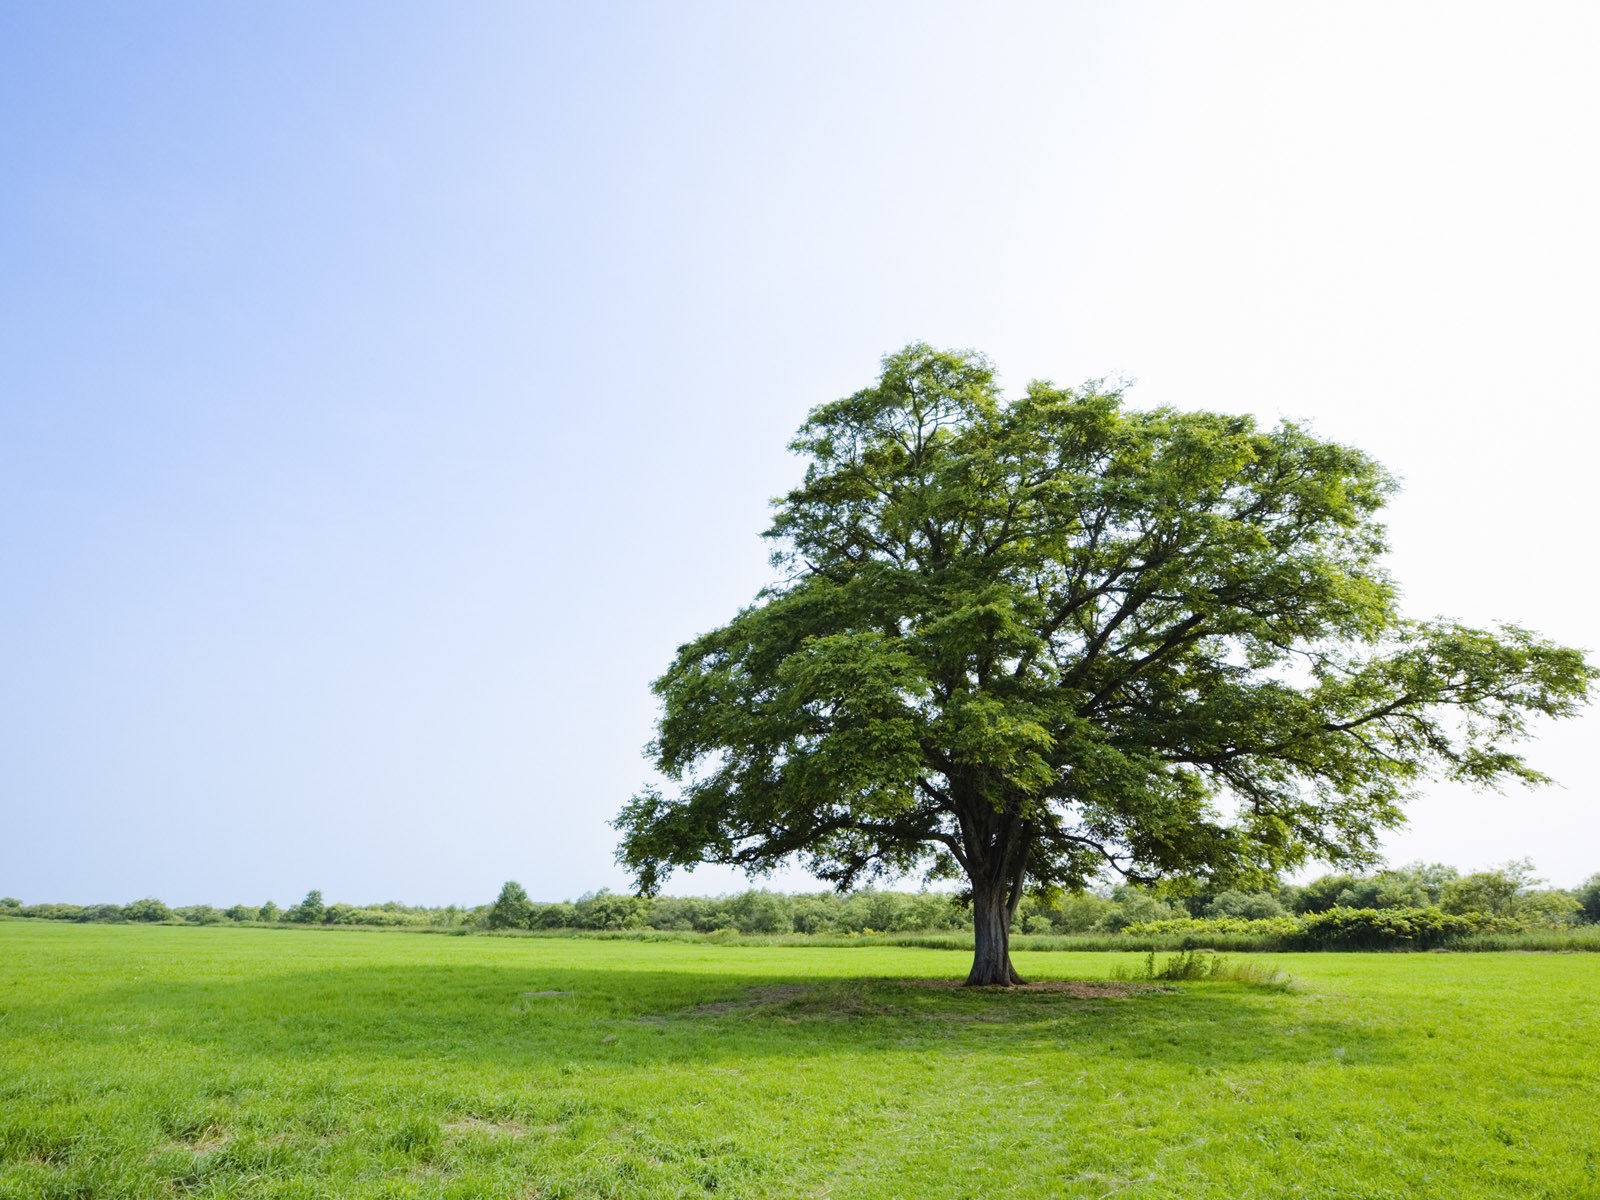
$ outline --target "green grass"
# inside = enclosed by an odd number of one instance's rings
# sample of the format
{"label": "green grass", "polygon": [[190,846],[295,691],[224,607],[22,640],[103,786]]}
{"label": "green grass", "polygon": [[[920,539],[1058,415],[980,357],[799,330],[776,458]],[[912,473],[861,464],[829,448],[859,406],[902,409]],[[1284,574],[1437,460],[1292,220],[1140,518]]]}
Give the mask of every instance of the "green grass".
{"label": "green grass", "polygon": [[[994,993],[926,985],[960,976],[966,964],[948,951],[886,946],[867,950],[695,943],[90,926],[0,922],[0,1197],[643,1197],[1339,1197],[1600,1197],[1600,956],[1513,953],[1274,956],[1293,986],[1251,984],[1249,970],[1186,982]],[[1017,966],[1029,979],[1097,979],[1145,973],[1144,955],[1023,952]]]}

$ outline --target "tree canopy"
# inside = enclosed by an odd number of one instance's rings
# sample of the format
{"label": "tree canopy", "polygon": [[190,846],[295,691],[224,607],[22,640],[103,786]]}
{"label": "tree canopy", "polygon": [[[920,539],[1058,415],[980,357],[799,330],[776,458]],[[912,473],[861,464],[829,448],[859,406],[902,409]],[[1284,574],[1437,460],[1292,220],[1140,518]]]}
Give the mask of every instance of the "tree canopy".
{"label": "tree canopy", "polygon": [[1430,775],[1485,785],[1544,779],[1516,750],[1531,715],[1570,716],[1585,700],[1595,673],[1581,654],[1512,624],[1488,630],[1401,615],[1378,516],[1397,484],[1370,456],[1290,422],[1264,429],[1250,416],[1127,407],[1118,388],[1034,383],[1008,403],[984,357],[914,345],[888,357],[875,385],[813,411],[791,446],[809,461],[803,482],[778,501],[770,530],[779,578],[727,624],[684,645],[654,688],[664,707],[650,754],[672,789],[646,788],[619,814],[620,858],[648,894],[675,868],[714,861],[761,873],[794,859],[838,887],[919,870],[969,884],[978,946],[971,984],[1013,983],[1006,929],[1025,888],[1076,890],[1107,874],[1135,882],[1191,878],[1215,887],[1249,883],[1312,859],[1355,866],[1373,861],[1381,831],[1402,821],[1402,802]]}

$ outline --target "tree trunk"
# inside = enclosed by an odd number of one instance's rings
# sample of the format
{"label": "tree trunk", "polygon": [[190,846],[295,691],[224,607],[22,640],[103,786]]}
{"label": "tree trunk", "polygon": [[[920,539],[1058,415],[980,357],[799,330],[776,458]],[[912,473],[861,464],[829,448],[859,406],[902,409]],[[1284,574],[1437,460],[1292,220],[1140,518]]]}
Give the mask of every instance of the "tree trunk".
{"label": "tree trunk", "polygon": [[975,882],[973,897],[975,944],[974,962],[965,986],[1014,986],[1023,982],[1012,965],[1009,950],[1009,937],[1011,910],[1004,885],[979,886]]}

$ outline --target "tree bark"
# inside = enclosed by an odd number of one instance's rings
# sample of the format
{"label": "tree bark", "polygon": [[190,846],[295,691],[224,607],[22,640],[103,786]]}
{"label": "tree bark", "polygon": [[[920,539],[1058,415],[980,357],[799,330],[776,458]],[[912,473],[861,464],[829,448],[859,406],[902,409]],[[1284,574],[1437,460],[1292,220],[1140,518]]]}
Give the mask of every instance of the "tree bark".
{"label": "tree bark", "polygon": [[1011,908],[1004,883],[980,884],[974,880],[973,905],[975,941],[974,962],[965,986],[1014,986],[1023,982],[1012,965],[1009,950],[1009,939]]}

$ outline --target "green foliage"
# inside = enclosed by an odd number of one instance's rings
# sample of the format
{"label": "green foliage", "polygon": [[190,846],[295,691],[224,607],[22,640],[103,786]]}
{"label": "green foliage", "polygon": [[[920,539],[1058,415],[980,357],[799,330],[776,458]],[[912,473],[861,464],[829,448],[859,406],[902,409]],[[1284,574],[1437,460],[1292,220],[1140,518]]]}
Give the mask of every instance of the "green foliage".
{"label": "green foliage", "polygon": [[1514,919],[1479,912],[1447,913],[1435,908],[1391,909],[1380,910],[1337,907],[1320,913],[1309,914],[1301,919],[1301,935],[1308,946],[1360,949],[1424,949],[1442,946],[1452,939],[1473,933],[1513,931],[1521,927]]}
{"label": "green foliage", "polygon": [[1600,924],[1600,872],[1588,878],[1577,890],[1574,898],[1579,905],[1579,920],[1587,924]]}
{"label": "green foliage", "polygon": [[1113,889],[1112,896],[1118,907],[1101,920],[1095,928],[1108,932],[1116,932],[1138,924],[1177,918],[1182,910],[1152,894],[1148,890],[1127,885],[1123,885]]}
{"label": "green foliage", "polygon": [[203,925],[213,925],[226,923],[229,919],[224,912],[210,905],[195,905],[173,909],[173,915],[188,924]]}
{"label": "green foliage", "polygon": [[[1581,655],[1512,625],[1490,630],[1403,618],[1379,558],[1386,547],[1378,515],[1396,485],[1370,457],[1290,423],[1263,430],[1249,416],[1126,408],[1117,390],[1036,383],[1007,403],[983,357],[914,345],[888,357],[874,386],[813,411],[792,445],[808,461],[803,483],[780,500],[769,532],[781,578],[727,624],[686,644],[654,686],[663,707],[652,755],[672,790],[646,789],[619,814],[620,856],[648,895],[675,869],[708,860],[762,872],[794,860],[840,888],[917,869],[970,882],[980,949],[1003,937],[1025,889],[1081,891],[1109,868],[1134,882],[1190,877],[1218,889],[1255,886],[1312,858],[1362,864],[1429,774],[1480,784],[1543,780],[1514,750],[1531,715],[1570,716],[1584,702],[1595,673]],[[1003,948],[984,971],[1004,973]]]}
{"label": "green foliage", "polygon": [[525,928],[529,926],[533,908],[526,891],[520,883],[508,880],[503,886],[488,915],[488,927],[492,929],[513,928]]}
{"label": "green foliage", "polygon": [[1218,934],[1251,936],[1277,939],[1297,937],[1305,927],[1300,919],[1285,915],[1265,918],[1227,917],[1208,917],[1204,918],[1182,917],[1140,922],[1126,926],[1124,933],[1136,937],[1187,937]]}
{"label": "green foliage", "polygon": [[311,889],[300,903],[288,910],[284,919],[290,922],[300,924],[321,924],[326,912],[323,896],[319,889]]}
{"label": "green foliage", "polygon": [[1281,948],[1384,950],[1429,949],[1451,944],[1466,936],[1483,933],[1517,933],[1525,926],[1514,918],[1482,913],[1451,914],[1432,907],[1375,909],[1337,907],[1296,917],[1287,915],[1262,919],[1231,917],[1172,919],[1130,925],[1125,932],[1136,937],[1179,937],[1195,939],[1219,935],[1243,935],[1268,941]]}
{"label": "green foliage", "polygon": [[1208,917],[1239,918],[1250,920],[1270,919],[1287,915],[1287,911],[1275,895],[1265,892],[1249,893],[1237,891],[1226,891],[1218,895],[1207,904],[1204,915]]}
{"label": "green foliage", "polygon": [[283,912],[275,902],[268,900],[259,908],[259,919],[266,923],[275,923],[283,919]]}
{"label": "green foliage", "polygon": [[45,920],[74,921],[82,920],[87,910],[84,906],[67,904],[43,903],[22,906],[18,911],[19,915],[25,918]]}
{"label": "green foliage", "polygon": [[147,897],[133,902],[125,906],[122,911],[123,918],[129,921],[142,922],[162,922],[172,920],[175,914],[168,906],[158,899]]}
{"label": "green foliage", "polygon": [[616,930],[642,927],[644,923],[644,915],[648,907],[647,902],[638,897],[614,893],[606,889],[581,896],[573,905],[574,923],[581,929]]}
{"label": "green foliage", "polygon": [[577,919],[577,911],[571,903],[559,903],[534,906],[531,916],[531,927],[538,929],[553,929],[573,927]]}

